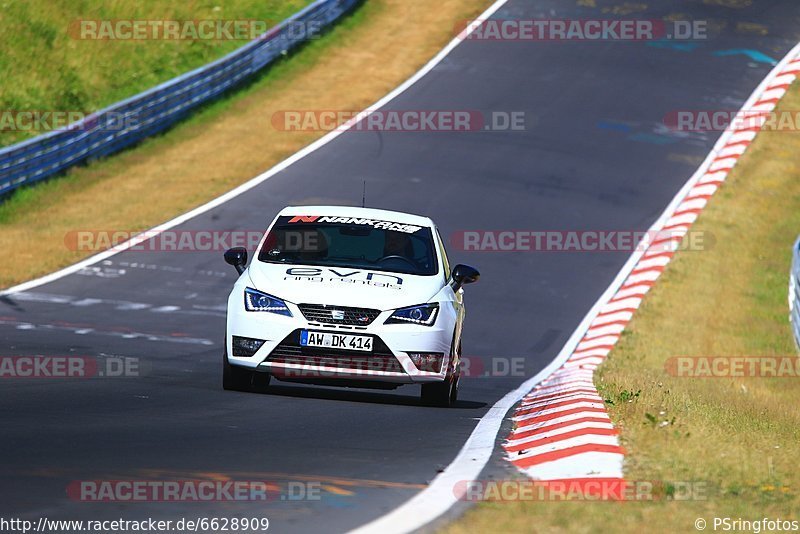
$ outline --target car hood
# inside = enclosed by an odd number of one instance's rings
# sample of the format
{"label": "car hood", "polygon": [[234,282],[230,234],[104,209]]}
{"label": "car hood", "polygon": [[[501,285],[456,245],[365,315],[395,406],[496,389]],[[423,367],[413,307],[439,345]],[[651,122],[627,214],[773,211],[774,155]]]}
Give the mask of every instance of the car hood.
{"label": "car hood", "polygon": [[248,267],[248,274],[253,288],[296,304],[323,304],[378,309],[382,311],[425,303],[439,292],[444,284],[444,277],[440,274],[432,276],[423,276],[341,267],[334,268],[265,263],[257,260]]}

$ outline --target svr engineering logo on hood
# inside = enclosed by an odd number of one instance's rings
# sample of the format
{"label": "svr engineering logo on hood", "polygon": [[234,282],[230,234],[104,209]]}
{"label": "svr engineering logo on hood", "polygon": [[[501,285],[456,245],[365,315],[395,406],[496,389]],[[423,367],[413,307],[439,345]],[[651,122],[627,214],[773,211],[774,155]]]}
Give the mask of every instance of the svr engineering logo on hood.
{"label": "svr engineering logo on hood", "polygon": [[403,279],[395,275],[384,273],[360,271],[344,272],[340,272],[335,269],[307,268],[291,268],[286,270],[286,275],[283,281],[298,281],[322,283],[329,282],[334,282],[364,285],[398,290],[402,290]]}

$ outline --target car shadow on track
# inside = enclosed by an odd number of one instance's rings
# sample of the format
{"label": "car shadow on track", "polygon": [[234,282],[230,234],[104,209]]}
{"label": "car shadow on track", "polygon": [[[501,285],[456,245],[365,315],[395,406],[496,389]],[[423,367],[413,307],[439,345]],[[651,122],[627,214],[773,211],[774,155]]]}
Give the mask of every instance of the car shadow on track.
{"label": "car shadow on track", "polygon": [[[418,396],[403,395],[392,392],[375,391],[352,389],[335,389],[322,386],[290,385],[271,385],[263,391],[256,392],[256,394],[273,395],[290,397],[370,403],[413,406],[431,408],[422,403]],[[487,403],[460,399],[449,409],[479,409],[487,407]]]}

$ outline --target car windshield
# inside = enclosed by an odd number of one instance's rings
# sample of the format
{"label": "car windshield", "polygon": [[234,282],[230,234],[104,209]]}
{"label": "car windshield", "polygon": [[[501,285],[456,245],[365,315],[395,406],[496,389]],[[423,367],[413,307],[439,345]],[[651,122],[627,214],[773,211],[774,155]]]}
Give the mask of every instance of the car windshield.
{"label": "car windshield", "polygon": [[345,267],[419,275],[437,275],[438,265],[434,249],[431,228],[372,219],[344,217],[279,217],[267,236],[258,256],[259,261],[270,263],[307,265],[333,267]]}

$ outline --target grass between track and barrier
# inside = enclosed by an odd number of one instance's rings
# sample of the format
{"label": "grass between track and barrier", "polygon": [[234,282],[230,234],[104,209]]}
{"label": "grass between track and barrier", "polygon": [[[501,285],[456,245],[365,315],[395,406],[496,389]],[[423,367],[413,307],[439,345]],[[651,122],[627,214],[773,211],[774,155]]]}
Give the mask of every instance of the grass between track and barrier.
{"label": "grass between track and barrier", "polygon": [[[91,252],[71,250],[64,241],[68,232],[87,230],[139,231],[149,229],[231,190],[293,154],[326,133],[318,131],[281,131],[271,124],[274,113],[286,110],[360,110],[374,103],[412,75],[451,40],[456,22],[476,17],[491,3],[487,0],[439,0],[433,10],[427,0],[370,0],[324,35],[275,66],[248,87],[209,106],[165,134],[115,156],[68,172],[65,176],[19,190],[0,206],[0,287],[6,287],[57,270],[89,256]],[[293,202],[309,201],[308,193],[298,192]]]}
{"label": "grass between track and barrier", "polygon": [[[175,2],[171,0],[150,0],[146,2],[113,2],[98,0],[28,0],[5,2],[0,10],[3,30],[0,58],[0,72],[4,73],[0,87],[0,109],[5,114],[28,111],[41,112],[71,112],[90,113],[217,59],[247,43],[248,28],[272,27],[309,4],[312,0],[232,0],[216,3]],[[159,38],[164,34],[152,32],[148,38],[134,38],[122,21],[140,24],[165,22],[186,23],[181,27],[184,38]],[[7,127],[10,120],[7,115],[0,123],[0,146],[5,146],[43,132],[26,127],[18,130]],[[219,31],[199,21],[231,21],[229,25]],[[201,29],[196,39],[190,31]],[[119,39],[92,38],[110,35]],[[238,32],[234,34],[234,22],[239,23]]]}
{"label": "grass between track and barrier", "polygon": [[[800,474],[797,468],[800,439],[800,376],[788,315],[787,293],[792,245],[800,229],[800,131],[762,131],[693,225],[691,230],[716,236],[708,250],[678,253],[648,295],[608,359],[594,377],[626,451],[625,478],[632,485],[652,484],[651,498],[635,502],[598,502],[572,493],[575,502],[558,502],[559,492],[532,492],[519,500],[511,489],[509,502],[483,502],[443,531],[453,534],[480,531],[527,532],[692,532],[698,525],[714,532],[714,521],[728,520],[729,531],[769,531],[767,520],[800,521]],[[800,108],[800,85],[795,84],[780,103],[778,111]],[[761,358],[754,376],[721,376],[730,371],[747,375],[754,358]],[[702,358],[691,363],[678,372],[675,358]],[[732,358],[752,358],[737,368]],[[717,523],[717,532],[727,523]]]}

